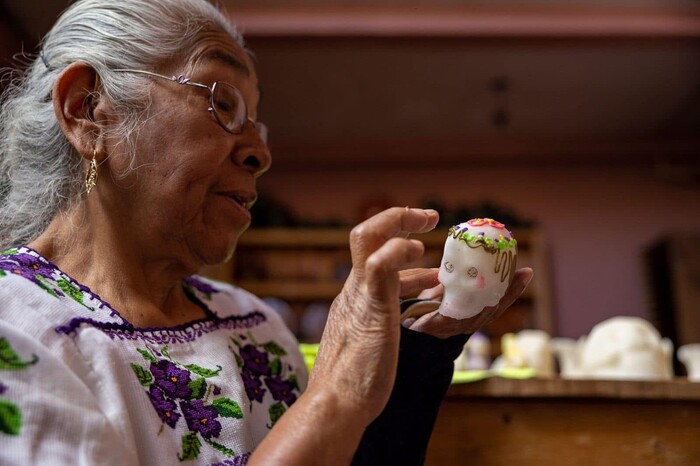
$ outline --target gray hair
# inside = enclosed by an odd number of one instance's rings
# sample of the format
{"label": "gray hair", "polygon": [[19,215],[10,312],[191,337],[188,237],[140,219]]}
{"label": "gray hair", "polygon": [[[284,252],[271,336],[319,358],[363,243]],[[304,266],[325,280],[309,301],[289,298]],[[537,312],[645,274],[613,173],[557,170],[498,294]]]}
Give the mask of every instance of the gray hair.
{"label": "gray hair", "polygon": [[42,41],[42,54],[10,82],[4,94],[0,114],[0,250],[28,243],[40,235],[59,212],[67,211],[77,204],[84,192],[82,158],[62,133],[54,112],[51,91],[60,73],[72,63],[83,62],[94,68],[101,78],[100,95],[109,99],[122,124],[114,131],[133,153],[133,142],[148,105],[148,86],[140,85],[144,78],[128,73],[112,72],[116,69],[150,69],[191,52],[203,32],[217,31],[227,33],[243,48],[242,37],[224,15],[206,0],[79,0],[65,11]]}

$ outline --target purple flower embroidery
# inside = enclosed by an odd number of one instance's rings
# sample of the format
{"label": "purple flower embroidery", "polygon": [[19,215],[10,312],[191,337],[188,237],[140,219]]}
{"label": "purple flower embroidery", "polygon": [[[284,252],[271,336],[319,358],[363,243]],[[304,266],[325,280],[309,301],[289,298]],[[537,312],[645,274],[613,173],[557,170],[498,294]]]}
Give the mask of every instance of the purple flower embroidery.
{"label": "purple flower embroidery", "polygon": [[297,397],[293,390],[294,390],[294,386],[290,381],[284,380],[278,376],[268,377],[264,378],[266,386],[270,389],[271,396],[276,400],[285,402],[289,406],[295,402]]}
{"label": "purple flower embroidery", "polygon": [[268,357],[267,353],[259,351],[252,345],[249,344],[241,348],[240,355],[244,362],[245,369],[249,370],[254,375],[258,376],[263,375],[265,376],[270,375],[270,370]]}
{"label": "purple flower embroidery", "polygon": [[189,286],[199,291],[204,294],[209,295],[213,293],[217,293],[219,291],[210,285],[194,277],[191,276],[184,279],[185,283]]}
{"label": "purple flower embroidery", "polygon": [[247,464],[251,454],[247,453],[240,456],[237,456],[233,458],[224,460],[225,461],[213,464],[209,466],[244,466]]}
{"label": "purple flower embroidery", "polygon": [[192,391],[188,385],[190,381],[190,372],[180,369],[174,364],[167,360],[160,360],[155,364],[151,364],[150,371],[153,375],[155,380],[154,385],[160,389],[166,395],[173,398],[188,399]]}
{"label": "purple flower embroidery", "polygon": [[162,392],[154,386],[151,386],[148,394],[149,398],[161,420],[166,424],[172,428],[174,428],[181,415],[176,411],[177,405],[171,400],[165,398]]}
{"label": "purple flower embroidery", "polygon": [[262,384],[260,380],[253,375],[248,371],[244,369],[242,372],[242,377],[246,393],[248,397],[251,401],[255,401],[262,402],[266,390],[262,388]]}
{"label": "purple flower embroidery", "polygon": [[185,417],[188,427],[191,431],[200,433],[204,438],[209,439],[219,436],[221,429],[221,424],[215,420],[219,415],[216,409],[211,406],[205,406],[201,400],[194,400],[190,402],[181,402],[180,406]]}
{"label": "purple flower embroidery", "polygon": [[20,253],[9,256],[4,260],[0,261],[0,269],[4,270],[8,272],[20,275],[28,279],[37,284],[41,284],[36,277],[38,275],[45,277],[50,277],[54,269],[50,266],[44,263],[37,258],[29,254],[24,253]]}

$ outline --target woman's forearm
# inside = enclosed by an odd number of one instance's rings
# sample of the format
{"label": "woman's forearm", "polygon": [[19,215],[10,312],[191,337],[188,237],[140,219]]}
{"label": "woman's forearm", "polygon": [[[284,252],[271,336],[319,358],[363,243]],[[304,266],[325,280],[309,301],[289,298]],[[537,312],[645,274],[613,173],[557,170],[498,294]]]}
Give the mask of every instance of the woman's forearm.
{"label": "woman's forearm", "polygon": [[369,421],[358,415],[358,408],[346,405],[341,397],[326,390],[309,388],[280,419],[268,435],[255,451],[248,464],[249,466],[278,465],[292,466],[299,465],[337,465],[350,464],[364,431]]}

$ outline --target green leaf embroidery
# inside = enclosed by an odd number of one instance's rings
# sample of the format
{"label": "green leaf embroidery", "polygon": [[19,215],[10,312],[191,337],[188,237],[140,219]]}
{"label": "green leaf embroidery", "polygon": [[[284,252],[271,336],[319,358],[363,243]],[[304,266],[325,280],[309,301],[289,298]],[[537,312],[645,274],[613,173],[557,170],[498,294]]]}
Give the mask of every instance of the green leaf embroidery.
{"label": "green leaf embroidery", "polygon": [[7,400],[0,400],[0,432],[11,435],[16,436],[20,434],[20,432],[22,421],[22,417],[20,409],[13,403]]}
{"label": "green leaf embroidery", "polygon": [[167,345],[161,347],[160,351],[163,356],[172,361],[172,359],[170,355],[169,354],[169,350]]}
{"label": "green leaf embroidery", "polygon": [[62,278],[56,282],[56,283],[61,290],[68,296],[75,301],[83,305],[83,294],[78,287],[73,284],[64,278]]}
{"label": "green leaf embroidery", "polygon": [[185,461],[195,459],[199,456],[201,445],[201,443],[195,432],[188,433],[190,434],[183,435],[182,440],[182,455],[178,454],[177,456],[180,461]]}
{"label": "green leaf embroidery", "polygon": [[190,365],[183,366],[190,371],[205,378],[212,377],[218,375],[222,368],[221,366],[217,365],[217,370],[209,369],[200,366],[195,364],[190,364]]}
{"label": "green leaf embroidery", "polygon": [[235,358],[237,364],[239,368],[242,368],[244,366],[244,362],[242,358],[231,348],[231,351]]}
{"label": "green leaf embroidery", "polygon": [[269,427],[273,427],[280,417],[285,413],[286,409],[281,402],[277,402],[269,407],[269,412],[271,424]]}
{"label": "green leaf embroidery", "polygon": [[229,398],[222,397],[222,398],[215,399],[212,403],[212,405],[222,417],[226,417],[239,419],[243,417],[243,413],[238,403],[235,401]]}
{"label": "green leaf embroidery", "polygon": [[23,369],[30,365],[34,364],[38,361],[38,357],[36,355],[32,355],[32,359],[29,361],[22,361],[17,353],[13,349],[6,338],[0,336],[0,369],[11,370],[18,370]]}
{"label": "green leaf embroidery", "polygon": [[281,372],[282,366],[280,358],[276,358],[270,362],[269,365],[271,372],[272,376],[279,375]]}
{"label": "green leaf embroidery", "polygon": [[241,346],[240,342],[236,339],[234,337],[230,337],[231,341],[238,347],[240,348]]}
{"label": "green leaf embroidery", "polygon": [[135,373],[141,385],[149,387],[153,382],[153,378],[151,373],[147,370],[141,366],[137,364],[131,363],[131,366]]}
{"label": "green leaf embroidery", "polygon": [[205,438],[205,442],[217,450],[225,454],[226,456],[231,457],[235,456],[235,452],[232,450],[219,443],[209,440]]}
{"label": "green leaf embroidery", "polygon": [[4,270],[0,270],[0,277],[3,277],[7,275],[5,271]]}
{"label": "green leaf embroidery", "polygon": [[287,354],[285,350],[273,341],[268,342],[262,345],[265,350],[269,353],[278,356],[284,356]]}
{"label": "green leaf embroidery", "polygon": [[152,363],[157,363],[157,361],[155,357],[148,351],[143,349],[138,349],[137,347],[137,351],[142,355],[144,359]]}
{"label": "green leaf embroidery", "polygon": [[260,345],[256,340],[252,332],[248,331],[246,334],[251,343],[255,346],[260,346]]}
{"label": "green leaf embroidery", "polygon": [[11,248],[13,249],[10,249],[0,252],[0,255],[15,255],[19,253],[19,251],[15,248]]}
{"label": "green leaf embroidery", "polygon": [[207,390],[207,386],[206,382],[204,378],[200,378],[192,380],[188,383],[188,387],[192,390],[192,393],[190,399],[202,399],[205,395]]}
{"label": "green leaf embroidery", "polygon": [[34,277],[38,280],[40,288],[44,289],[47,292],[53,296],[57,298],[58,298],[58,296],[53,289],[48,286],[45,282],[45,278],[41,275],[37,275]]}
{"label": "green leaf embroidery", "polygon": [[295,374],[292,374],[289,378],[288,380],[296,390],[300,390],[300,386],[299,386],[297,378]]}

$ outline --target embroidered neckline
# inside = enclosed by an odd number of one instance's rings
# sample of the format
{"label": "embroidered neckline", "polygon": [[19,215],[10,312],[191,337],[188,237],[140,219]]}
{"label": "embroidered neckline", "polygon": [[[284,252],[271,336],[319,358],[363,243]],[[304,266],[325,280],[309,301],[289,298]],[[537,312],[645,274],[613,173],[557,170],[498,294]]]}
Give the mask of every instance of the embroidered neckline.
{"label": "embroidered neckline", "polygon": [[130,324],[122,324],[107,322],[102,322],[88,318],[73,318],[66,324],[55,329],[57,333],[66,334],[71,334],[84,324],[100,330],[112,339],[127,340],[138,340],[154,344],[166,344],[190,342],[203,335],[221,329],[249,329],[257,326],[267,321],[266,316],[257,309],[247,314],[240,316],[230,316],[225,318],[213,317],[208,317],[173,327],[150,327],[140,328],[134,327]]}
{"label": "embroidered neckline", "polygon": [[[221,291],[195,275],[183,279],[182,285],[188,298],[205,312],[206,317],[169,327],[137,327],[121,316],[119,312],[88,287],[82,284],[61,270],[51,261],[30,247],[23,246],[1,252],[0,263],[9,262],[13,264],[12,272],[25,278],[59,299],[70,298],[86,307],[91,313],[103,309],[107,311],[110,317],[119,321],[105,321],[90,317],[73,317],[66,324],[56,327],[55,332],[62,334],[71,334],[84,324],[99,329],[113,339],[143,340],[150,343],[163,344],[192,341],[199,336],[220,329],[229,329],[252,328],[266,321],[266,316],[256,308],[244,315],[238,315],[221,318],[198,295],[202,295],[211,301],[211,294]],[[17,255],[29,256],[38,263],[25,264],[18,261],[13,262],[12,257]],[[78,290],[91,306],[89,306],[75,296]],[[60,283],[69,283],[72,287],[66,294],[60,290],[66,291]],[[54,289],[49,289],[47,285],[58,286]]]}

